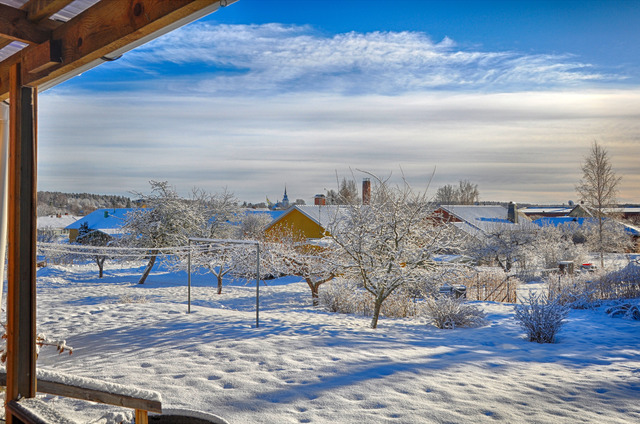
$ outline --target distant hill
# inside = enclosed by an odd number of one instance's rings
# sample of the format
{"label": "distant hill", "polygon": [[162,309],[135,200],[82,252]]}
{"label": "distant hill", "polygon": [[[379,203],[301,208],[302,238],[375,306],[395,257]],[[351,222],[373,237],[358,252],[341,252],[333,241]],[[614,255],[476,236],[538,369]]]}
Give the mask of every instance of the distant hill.
{"label": "distant hill", "polygon": [[131,207],[132,202],[130,198],[123,196],[94,194],[88,193],[66,193],[58,192],[38,191],[38,209],[37,207],[38,216],[68,213],[72,215],[85,215],[99,208],[112,208]]}

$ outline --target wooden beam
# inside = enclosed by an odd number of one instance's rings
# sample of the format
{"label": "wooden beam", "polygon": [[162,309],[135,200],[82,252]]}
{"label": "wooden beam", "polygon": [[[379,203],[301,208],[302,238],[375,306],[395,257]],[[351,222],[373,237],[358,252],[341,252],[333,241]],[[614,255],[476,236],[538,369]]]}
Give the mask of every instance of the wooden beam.
{"label": "wooden beam", "polygon": [[39,44],[49,39],[52,32],[28,20],[28,16],[27,12],[22,10],[11,7],[4,4],[0,3],[0,35],[6,38],[31,44]]}
{"label": "wooden beam", "polygon": [[37,90],[22,85],[20,64],[15,64],[10,71],[11,88],[10,92],[9,153],[8,270],[7,315],[7,380],[6,401],[16,400],[23,397],[34,397],[36,392],[36,373],[35,369],[36,353],[36,307],[35,303],[36,293],[36,192],[37,188],[36,179],[36,130]]}
{"label": "wooden beam", "polygon": [[27,11],[27,17],[29,21],[39,23],[50,17],[61,10],[74,1],[75,0],[30,0],[22,6],[21,9]]}
{"label": "wooden beam", "polygon": [[37,388],[38,392],[50,394],[100,403],[160,413],[162,412],[161,402],[157,401],[133,397],[129,395],[115,393],[105,390],[98,390],[85,387],[78,385],[63,384],[58,382],[48,381],[44,379],[38,379]]}
{"label": "wooden beam", "polygon": [[24,58],[23,65],[29,74],[41,72],[59,64],[62,62],[62,48],[60,40],[52,40],[38,45],[34,48],[32,53]]}
{"label": "wooden beam", "polygon": [[[113,52],[159,33],[174,24],[195,15],[202,10],[219,4],[221,0],[104,0],[97,3],[68,22],[53,30],[51,40],[60,40],[62,47],[62,62],[41,72],[32,72],[23,68],[24,85],[36,86],[74,74],[84,67],[96,62]],[[19,53],[0,63],[0,101],[8,96],[8,70],[13,63],[24,60],[35,53],[35,46],[28,46]],[[232,3],[236,0],[229,0],[224,3]]]}
{"label": "wooden beam", "polygon": [[[86,378],[78,379],[73,376],[65,376],[66,383],[63,384],[48,377],[41,374],[37,380],[37,392],[94,402],[124,407],[132,409],[148,411],[158,413],[162,413],[162,404],[160,400],[156,400],[152,397],[143,398],[142,396],[136,397],[131,396],[131,391],[128,387],[113,383],[108,385],[108,389],[100,390],[94,387],[105,386],[104,382]],[[6,386],[6,374],[0,370],[0,386]],[[91,387],[82,383],[88,380],[91,380]]]}

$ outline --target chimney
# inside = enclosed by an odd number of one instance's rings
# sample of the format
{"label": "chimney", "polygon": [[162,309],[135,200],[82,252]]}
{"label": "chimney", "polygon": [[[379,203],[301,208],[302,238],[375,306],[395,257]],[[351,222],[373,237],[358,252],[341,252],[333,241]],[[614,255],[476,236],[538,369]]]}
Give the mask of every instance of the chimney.
{"label": "chimney", "polygon": [[370,202],[371,194],[371,183],[369,178],[365,178],[363,179],[362,188],[362,203],[367,206]]}
{"label": "chimney", "polygon": [[508,205],[508,215],[507,217],[509,221],[515,224],[519,223],[518,222],[518,213],[517,206],[515,203],[511,202]]}
{"label": "chimney", "polygon": [[326,198],[324,194],[316,194],[314,198],[314,205],[326,205]]}

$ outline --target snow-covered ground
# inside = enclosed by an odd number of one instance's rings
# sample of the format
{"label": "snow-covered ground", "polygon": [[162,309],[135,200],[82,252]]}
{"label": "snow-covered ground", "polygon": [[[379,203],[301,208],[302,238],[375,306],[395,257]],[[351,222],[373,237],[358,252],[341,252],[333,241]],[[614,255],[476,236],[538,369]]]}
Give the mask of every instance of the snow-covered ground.
{"label": "snow-covered ground", "polygon": [[[43,368],[161,392],[164,408],[201,410],[221,417],[231,423],[479,423],[484,422],[571,423],[580,422],[621,423],[640,422],[640,323],[607,317],[602,310],[572,310],[555,344],[528,343],[513,318],[513,305],[481,302],[490,322],[486,326],[474,329],[439,330],[421,320],[381,319],[378,330],[370,330],[368,317],[332,314],[312,308],[307,284],[291,277],[275,280],[261,287],[261,326],[255,329],[255,285],[227,284],[222,295],[216,295],[212,276],[194,276],[191,314],[187,314],[186,274],[155,271],[143,286],[136,283],[143,265],[126,268],[108,267],[102,280],[97,280],[97,266],[89,264],[64,267],[52,266],[38,270],[38,331],[52,338],[64,338],[74,349],[73,355],[57,355],[54,349],[43,348],[37,366]],[[115,422],[123,416],[118,408],[47,396],[47,400],[79,421]]]}

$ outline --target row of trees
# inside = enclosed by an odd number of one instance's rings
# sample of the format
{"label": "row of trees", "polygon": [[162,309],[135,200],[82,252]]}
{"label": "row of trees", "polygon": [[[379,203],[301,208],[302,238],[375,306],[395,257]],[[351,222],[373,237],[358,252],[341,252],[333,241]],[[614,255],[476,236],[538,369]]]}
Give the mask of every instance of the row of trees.
{"label": "row of trees", "polygon": [[132,203],[130,198],[124,196],[110,195],[104,195],[85,193],[64,193],[60,192],[38,191],[37,196],[38,201],[37,210],[38,216],[61,214],[68,213],[74,215],[80,215],[87,214],[99,208],[113,208],[132,207]]}

